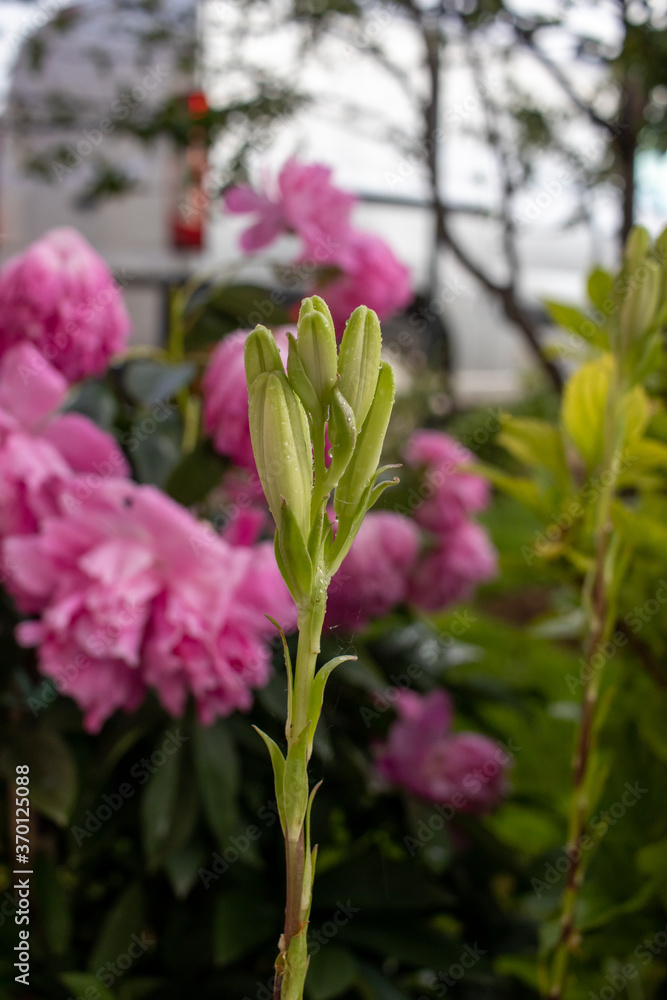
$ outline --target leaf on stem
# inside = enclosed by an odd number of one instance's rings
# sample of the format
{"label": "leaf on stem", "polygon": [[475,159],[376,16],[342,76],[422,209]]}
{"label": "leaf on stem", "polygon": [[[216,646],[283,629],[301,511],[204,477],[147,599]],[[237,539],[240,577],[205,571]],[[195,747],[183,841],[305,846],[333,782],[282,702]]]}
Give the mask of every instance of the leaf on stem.
{"label": "leaf on stem", "polygon": [[[287,720],[291,719],[292,713],[293,685],[293,671],[290,653],[284,631],[278,622],[270,616],[266,615],[267,619],[271,622],[278,631],[280,635],[282,643],[286,669],[288,686],[287,690],[288,700]],[[289,732],[285,735],[289,738]]]}
{"label": "leaf on stem", "polygon": [[285,782],[285,768],[286,762],[280,749],[274,740],[256,726],[252,726],[259,735],[260,735],[268,749],[271,759],[273,770],[277,805],[282,829],[284,834],[286,833],[286,817],[284,788]]}
{"label": "leaf on stem", "polygon": [[358,659],[353,655],[341,655],[327,662],[315,675],[310,692],[309,707],[310,724],[308,746],[308,757],[312,750],[312,744],[322,708],[325,688],[328,679],[333,670],[342,662]]}

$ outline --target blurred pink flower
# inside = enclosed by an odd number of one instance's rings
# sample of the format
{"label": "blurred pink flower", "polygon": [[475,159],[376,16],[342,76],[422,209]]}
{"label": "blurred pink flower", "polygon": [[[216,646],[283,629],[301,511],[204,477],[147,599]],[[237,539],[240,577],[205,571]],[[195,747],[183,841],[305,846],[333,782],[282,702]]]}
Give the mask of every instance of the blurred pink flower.
{"label": "blurred pink flower", "polygon": [[415,519],[423,528],[435,533],[454,529],[468,514],[484,509],[489,502],[490,490],[488,482],[480,476],[469,472],[460,471],[460,467],[473,463],[476,457],[455,439],[439,431],[425,429],[414,432],[409,439],[404,450],[404,456],[408,465],[415,467],[426,467],[426,472],[421,486],[419,502],[415,503],[412,512]]}
{"label": "blurred pink flower", "polygon": [[425,552],[410,577],[408,588],[408,597],[411,602],[424,610],[433,612],[442,610],[450,605],[470,598],[476,585],[494,578],[497,573],[497,554],[485,530],[479,525],[471,521],[463,520],[448,533],[437,536],[435,548]]}
{"label": "blurred pink flower", "polygon": [[409,270],[398,260],[389,246],[383,239],[376,235],[351,229],[346,239],[338,250],[332,255],[331,262],[341,269],[342,274],[317,290],[329,305],[339,336],[343,332],[345,324],[354,309],[363,304],[376,312],[380,320],[388,318],[409,304],[414,294]]}
{"label": "blurred pink flower", "polygon": [[350,630],[361,630],[370,619],[380,618],[406,599],[409,576],[416,562],[419,548],[419,531],[413,522],[393,512],[372,512],[367,515],[355,540],[339,571],[332,580],[327,603],[326,623],[328,627],[340,627]]}
{"label": "blurred pink flower", "polygon": [[[248,396],[244,367],[244,347],[249,331],[238,330],[224,337],[211,354],[202,383],[204,402],[204,425],[207,432],[211,435],[215,449],[241,467],[252,471],[256,468],[251,444],[248,411]],[[287,355],[287,338],[285,332],[276,330],[276,340],[285,362]]]}
{"label": "blurred pink flower", "polygon": [[10,569],[14,590],[23,596],[23,607],[41,613],[41,620],[21,623],[16,633],[23,645],[38,646],[40,671],[55,681],[62,692],[74,698],[85,713],[85,726],[95,733],[116,709],[134,710],[152,685],[168,711],[180,716],[191,693],[203,723],[251,704],[251,689],[267,682],[270,658],[265,643],[271,628],[264,615],[271,612],[288,630],[296,624],[296,610],[277,569],[269,543],[253,547],[232,547],[158,490],[112,478],[70,512],[43,520],[39,534],[4,541],[4,562]]}
{"label": "blurred pink flower", "polygon": [[130,329],[130,322],[120,290],[106,264],[76,229],[63,227],[49,231],[20,254],[10,259],[0,271],[0,353],[4,353],[15,344],[25,342],[33,343],[45,358],[71,382],[104,372],[112,355],[124,349]]}
{"label": "blurred pink flower", "polygon": [[29,533],[37,530],[40,520],[59,511],[63,504],[78,502],[105,479],[129,475],[127,462],[113,438],[94,425],[87,417],[77,414],[58,415],[55,411],[63,402],[67,389],[66,380],[40,354],[34,346],[24,342],[9,349],[0,360],[0,536]]}
{"label": "blurred pink flower", "polygon": [[257,213],[257,222],[241,234],[240,246],[248,254],[268,245],[284,232],[292,232],[304,240],[306,256],[314,256],[317,263],[323,263],[329,260],[332,249],[343,240],[349,225],[349,217],[356,198],[331,184],[331,169],[319,164],[305,164],[293,158],[286,162],[279,174],[275,196],[257,192],[245,185],[230,189],[226,194],[224,201],[227,211],[234,214]]}
{"label": "blurred pink flower", "polygon": [[492,810],[502,799],[506,785],[505,771],[509,761],[508,753],[487,737],[472,732],[450,733],[453,712],[450,698],[443,690],[435,690],[423,696],[411,691],[401,691],[396,699],[397,719],[390,728],[387,741],[378,751],[376,768],[383,779],[433,803],[448,803],[462,812],[481,814]]}

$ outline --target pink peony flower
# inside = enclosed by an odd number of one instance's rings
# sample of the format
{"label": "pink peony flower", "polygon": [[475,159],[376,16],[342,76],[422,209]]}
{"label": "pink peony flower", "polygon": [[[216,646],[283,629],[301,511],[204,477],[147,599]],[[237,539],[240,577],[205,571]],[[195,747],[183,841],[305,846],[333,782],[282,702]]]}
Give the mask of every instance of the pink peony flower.
{"label": "pink peony flower", "polygon": [[124,349],[130,329],[130,322],[120,290],[106,264],[74,228],[64,227],[51,230],[20,254],[10,259],[0,271],[0,354],[4,353],[15,344],[25,342],[33,343],[45,358],[71,382],[104,372],[111,356]]}
{"label": "pink peony flower", "polygon": [[340,569],[332,581],[328,597],[326,623],[329,627],[340,627],[350,630],[361,630],[369,619],[382,617],[394,607],[406,600],[409,576],[416,563],[419,547],[419,532],[413,522],[393,512],[371,512],[364,520],[361,528]]}
{"label": "pink peony flower", "polygon": [[230,189],[225,196],[225,207],[230,213],[241,214],[252,212],[257,214],[257,222],[241,234],[240,246],[248,254],[268,245],[284,232],[293,232],[304,240],[306,256],[313,256],[319,264],[329,261],[333,247],[342,243],[348,229],[350,213],[356,198],[331,184],[331,169],[319,164],[305,164],[291,158],[284,165],[278,177],[277,190],[274,196],[257,192],[245,185]]}
{"label": "pink peony flower", "polygon": [[480,476],[471,473],[460,471],[460,467],[474,462],[474,455],[456,440],[441,432],[427,429],[416,431],[409,439],[404,450],[404,456],[408,465],[415,467],[427,467],[421,491],[422,498],[414,507],[413,516],[422,527],[434,533],[455,529],[468,514],[484,509],[489,502],[490,490],[488,482]]}
{"label": "pink peony flower", "polygon": [[[235,463],[245,469],[255,471],[255,464],[250,435],[248,412],[248,396],[244,367],[244,345],[249,331],[239,330],[224,337],[212,352],[202,384],[204,399],[204,424],[207,431],[212,437],[214,446],[219,453],[228,457]],[[284,361],[287,357],[287,336],[282,330],[276,332],[276,339]]]}
{"label": "pink peony flower", "polygon": [[203,723],[251,704],[251,689],[266,682],[271,661],[265,644],[271,628],[264,615],[271,612],[288,630],[296,624],[296,610],[277,569],[270,544],[233,548],[160,491],[113,478],[100,486],[86,501],[57,517],[45,517],[39,534],[5,540],[4,561],[11,569],[13,586],[30,610],[42,612],[40,620],[20,624],[16,633],[21,644],[39,647],[39,669],[58,684],[59,690],[75,699],[85,713],[86,728],[95,733],[117,708],[133,712],[152,686],[168,711],[180,716],[191,693]]}
{"label": "pink peony flower", "polygon": [[40,520],[59,511],[63,502],[76,503],[106,478],[129,475],[129,469],[124,456],[111,436],[102,431],[84,416],[76,414],[57,415],[54,411],[61,405],[67,390],[66,380],[39,353],[33,346],[24,342],[13,347],[0,360],[0,536],[31,533],[37,530]]}
{"label": "pink peony flower", "polygon": [[331,262],[340,268],[343,273],[318,291],[329,305],[337,329],[341,335],[347,320],[355,308],[363,304],[374,310],[381,320],[389,317],[409,304],[414,295],[409,270],[400,263],[387,243],[374,234],[351,230],[345,242],[332,256]]}
{"label": "pink peony flower", "polygon": [[411,575],[408,586],[408,597],[411,602],[424,610],[433,612],[442,610],[450,605],[470,598],[476,585],[493,578],[497,573],[497,559],[496,552],[485,531],[480,525],[470,521],[461,521],[451,532],[438,536],[436,547],[424,554]]}
{"label": "pink peony flower", "polygon": [[433,803],[446,803],[463,812],[481,814],[492,810],[502,798],[506,787],[505,771],[509,761],[508,753],[487,737],[471,732],[450,734],[453,707],[445,691],[435,690],[424,696],[411,691],[401,691],[396,700],[398,717],[389,731],[387,742],[379,749],[376,761],[377,771],[383,779]]}

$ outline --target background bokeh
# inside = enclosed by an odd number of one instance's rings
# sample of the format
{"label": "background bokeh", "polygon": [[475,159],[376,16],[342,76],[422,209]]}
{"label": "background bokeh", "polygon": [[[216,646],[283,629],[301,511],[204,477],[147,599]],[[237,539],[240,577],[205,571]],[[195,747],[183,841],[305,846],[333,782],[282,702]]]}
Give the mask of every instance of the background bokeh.
{"label": "background bokeh", "polygon": [[[667,8],[658,0],[363,2],[356,0],[49,0],[0,3],[0,534],[2,538],[0,764],[7,791],[0,813],[0,997],[60,1000],[270,999],[272,967],[284,910],[284,859],[269,761],[251,722],[280,741],[286,711],[283,653],[263,614],[278,616],[295,651],[294,613],[273,561],[270,526],[249,447],[241,332],[262,321],[284,339],[304,294],[320,293],[331,305],[340,335],[350,309],[364,301],[378,311],[399,388],[384,457],[401,465],[399,487],[386,491],[332,585],[323,655],[355,654],[330,679],[311,770],[323,782],[312,816],[319,849],[307,1000],[506,1000],[544,994],[541,959],[558,940],[558,905],[573,861],[567,850],[573,749],[586,677],[586,595],[580,591],[591,561],[591,520],[601,483],[593,442],[602,425],[600,396],[577,412],[571,374],[609,348],[621,296],[611,277],[633,222],[658,235],[667,216]],[[633,452],[617,493],[631,514],[616,523],[629,566],[615,599],[613,641],[603,652],[605,710],[588,806],[590,845],[577,845],[586,881],[580,897],[567,1000],[667,997],[667,675],[665,671],[667,436],[662,310],[654,319],[655,349],[644,362]],[[24,763],[31,771],[31,984],[16,983],[13,778]]]}

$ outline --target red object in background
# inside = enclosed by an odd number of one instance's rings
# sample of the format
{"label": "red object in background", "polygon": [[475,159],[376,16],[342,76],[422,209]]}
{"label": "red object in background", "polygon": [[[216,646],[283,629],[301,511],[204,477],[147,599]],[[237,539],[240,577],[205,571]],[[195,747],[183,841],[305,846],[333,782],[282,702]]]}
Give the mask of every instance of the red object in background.
{"label": "red object in background", "polygon": [[[177,150],[174,206],[171,218],[171,244],[176,249],[196,249],[203,248],[209,207],[209,198],[204,185],[208,167],[207,149],[208,141],[208,130],[201,124],[193,125],[188,131],[188,144],[184,150]],[[209,109],[205,95],[200,91],[194,91],[184,98],[189,116],[195,121],[205,116]]]}
{"label": "red object in background", "polygon": [[202,91],[195,91],[188,95],[187,101],[189,114],[194,120],[205,116],[209,109],[208,103],[206,97]]}

